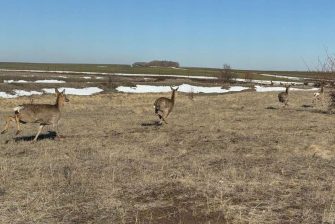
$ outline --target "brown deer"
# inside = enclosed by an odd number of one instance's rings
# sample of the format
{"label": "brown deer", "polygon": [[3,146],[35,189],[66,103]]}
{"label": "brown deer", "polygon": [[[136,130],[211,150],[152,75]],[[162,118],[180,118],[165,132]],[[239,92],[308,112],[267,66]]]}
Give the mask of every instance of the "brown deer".
{"label": "brown deer", "polygon": [[279,93],[278,95],[278,99],[280,103],[284,103],[284,107],[286,107],[288,104],[289,91],[290,85],[286,86],[286,91],[284,92]]}
{"label": "brown deer", "polygon": [[56,87],[55,91],[57,98],[55,104],[24,104],[14,108],[14,115],[7,118],[6,123],[4,129],[1,133],[2,134],[6,133],[12,122],[16,123],[17,130],[16,135],[20,134],[21,130],[20,123],[38,123],[39,127],[38,131],[33,141],[36,142],[38,137],[45,125],[52,125],[56,130],[57,138],[61,138],[58,131],[58,124],[61,117],[61,110],[63,107],[65,102],[69,102],[69,100],[65,94],[65,89],[60,93]]}
{"label": "brown deer", "polygon": [[171,99],[165,97],[161,97],[156,100],[154,104],[155,112],[158,116],[160,120],[159,124],[162,124],[162,120],[163,121],[167,124],[168,124],[166,120],[166,119],[171,112],[174,106],[175,100],[175,93],[178,89],[179,88],[178,86],[175,90],[171,87],[170,87],[172,91]]}

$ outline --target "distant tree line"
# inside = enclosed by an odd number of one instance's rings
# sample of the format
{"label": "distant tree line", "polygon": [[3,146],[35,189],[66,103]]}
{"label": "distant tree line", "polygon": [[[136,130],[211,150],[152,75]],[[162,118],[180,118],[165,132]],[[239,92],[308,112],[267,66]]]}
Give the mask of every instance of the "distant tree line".
{"label": "distant tree line", "polygon": [[154,61],[146,62],[136,62],[131,65],[134,67],[174,67],[178,68],[180,66],[178,62],[170,61],[162,60],[164,61],[158,60],[152,60]]}

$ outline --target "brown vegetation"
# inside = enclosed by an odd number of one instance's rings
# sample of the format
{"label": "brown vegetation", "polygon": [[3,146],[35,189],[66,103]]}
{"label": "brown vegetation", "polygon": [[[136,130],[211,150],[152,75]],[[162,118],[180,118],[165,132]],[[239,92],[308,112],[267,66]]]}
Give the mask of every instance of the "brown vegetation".
{"label": "brown vegetation", "polygon": [[[300,106],[309,102],[313,93],[299,92],[290,93],[291,108],[278,111],[277,93],[246,93],[219,95],[197,95],[196,101],[190,101],[187,95],[179,94],[169,126],[154,126],[155,116],[152,109],[152,103],[159,94],[119,94],[84,97],[71,96],[71,102],[64,109],[62,129],[66,138],[60,141],[54,141],[52,132],[42,134],[33,147],[25,141],[34,136],[35,128],[28,125],[24,135],[13,139],[13,133],[2,135],[0,141],[0,223],[323,223],[334,223],[334,195],[335,191],[334,178],[335,147],[333,134],[335,130],[334,117],[310,107],[306,108]],[[0,99],[0,115],[8,115],[14,106],[27,102],[29,98],[20,98],[12,100]],[[36,96],[35,102],[47,103],[53,100],[53,96]],[[272,109],[264,109],[272,105]]]}
{"label": "brown vegetation", "polygon": [[222,69],[220,71],[219,76],[219,80],[221,80],[223,82],[228,83],[232,82],[234,77],[233,72],[230,65],[228,64],[224,64]]}

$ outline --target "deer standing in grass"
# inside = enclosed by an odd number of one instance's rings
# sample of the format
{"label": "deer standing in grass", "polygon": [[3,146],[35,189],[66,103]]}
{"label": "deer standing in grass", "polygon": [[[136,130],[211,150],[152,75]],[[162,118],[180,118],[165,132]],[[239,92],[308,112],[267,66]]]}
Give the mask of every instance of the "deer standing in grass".
{"label": "deer standing in grass", "polygon": [[166,120],[166,119],[171,112],[174,106],[175,100],[175,93],[178,89],[179,88],[178,86],[175,90],[171,87],[170,87],[172,91],[171,99],[165,97],[161,97],[156,100],[154,104],[155,112],[158,116],[160,120],[159,124],[160,123],[161,125],[163,120],[166,124],[168,124]]}
{"label": "deer standing in grass", "polygon": [[316,104],[317,101],[320,101],[323,107],[324,103],[324,84],[321,84],[321,86],[319,92],[314,93],[313,95],[314,95],[312,103],[315,104]]}
{"label": "deer standing in grass", "polygon": [[65,90],[59,93],[58,89],[54,89],[57,97],[55,104],[24,104],[14,108],[14,116],[9,116],[6,121],[4,129],[1,133],[2,134],[6,133],[12,122],[16,123],[17,130],[16,135],[20,134],[21,130],[20,123],[38,123],[39,125],[38,131],[33,141],[36,142],[38,137],[45,125],[52,125],[56,130],[57,138],[61,138],[58,131],[58,124],[61,117],[61,110],[63,107],[65,102],[69,102],[69,100],[65,94]]}
{"label": "deer standing in grass", "polygon": [[283,103],[285,108],[288,104],[289,95],[289,91],[290,85],[289,85],[287,86],[286,87],[286,91],[284,92],[282,92],[278,94],[278,98],[279,102]]}

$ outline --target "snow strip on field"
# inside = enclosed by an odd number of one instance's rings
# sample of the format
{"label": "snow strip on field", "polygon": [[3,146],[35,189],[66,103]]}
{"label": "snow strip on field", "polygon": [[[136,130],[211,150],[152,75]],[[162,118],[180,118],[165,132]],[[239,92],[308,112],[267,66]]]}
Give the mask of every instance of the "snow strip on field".
{"label": "snow strip on field", "polygon": [[[255,88],[256,92],[273,92],[284,91],[287,89],[284,87],[271,87],[273,86],[269,87],[261,86],[256,85]],[[320,89],[318,88],[302,89],[298,88],[290,88],[290,91],[317,91]]]}
{"label": "snow strip on field", "polygon": [[5,92],[0,92],[0,98],[15,98],[21,96],[26,96],[37,95],[41,95],[42,93],[43,92],[32,91],[16,90],[14,90],[14,93],[16,94],[9,94]]}
{"label": "snow strip on field", "polygon": [[181,78],[198,79],[202,79],[213,80],[218,79],[217,77],[205,76],[195,76],[189,75],[191,76],[185,75],[174,75],[152,74],[134,74],[116,73],[110,73],[110,75],[123,76],[128,76],[145,77],[168,77]]}
{"label": "snow strip on field", "polygon": [[[0,98],[14,98],[22,96],[41,95],[44,93],[51,93],[51,94],[55,93],[55,89],[54,88],[51,88],[47,89],[42,89],[43,92],[33,91],[17,90],[13,90],[14,94],[9,94],[5,92],[0,92]],[[72,88],[59,88],[59,91],[63,91],[65,89],[65,93],[69,95],[76,95],[85,96],[92,95],[96,93],[102,92],[103,90],[97,87],[90,87],[81,89]]]}
{"label": "snow strip on field", "polygon": [[172,69],[183,70],[188,70],[188,69],[177,67],[179,68],[175,67],[171,67]]}
{"label": "snow strip on field", "polygon": [[14,90],[15,94],[15,96],[25,96],[38,95],[42,95],[42,92],[34,91],[17,90],[16,90]]}
{"label": "snow strip on field", "polygon": [[69,74],[77,74],[96,75],[107,75],[122,76],[126,76],[149,77],[172,77],[181,78],[200,79],[208,79],[212,80],[214,79],[218,79],[217,77],[205,76],[195,76],[189,75],[191,76],[185,75],[173,75],[153,74],[137,74],[117,73],[113,73],[93,72],[87,72],[67,71],[57,71],[37,70],[18,70],[4,69],[0,69],[0,71],[4,71],[13,72],[13,71],[18,72],[26,72],[45,73],[50,73]]}
{"label": "snow strip on field", "polygon": [[310,79],[308,78],[298,77],[288,76],[280,75],[264,74],[258,74],[260,75],[270,77],[283,78],[293,80],[299,80]]}
{"label": "snow strip on field", "polygon": [[[208,87],[194,86],[187,84],[183,84],[181,85],[180,85],[178,90],[179,92],[183,92],[190,93],[188,92],[199,93],[218,93],[237,92],[242,91],[250,88],[247,87],[237,86],[230,87],[229,89],[224,89],[220,87]],[[166,92],[170,92],[171,90],[169,86],[162,86],[142,85],[136,85],[136,87],[134,87],[120,86],[116,88],[117,91],[129,93],[153,93]]]}
{"label": "snow strip on field", "polygon": [[[279,81],[273,81],[273,84],[276,85],[285,84],[283,85],[288,84],[303,85],[303,82],[295,82]],[[266,84],[270,85],[271,83],[271,81],[267,80],[251,80],[252,83],[262,84]],[[248,80],[240,78],[233,79],[236,81],[245,82],[250,82],[250,80]]]}
{"label": "snow strip on field", "polygon": [[26,83],[29,81],[21,80],[5,80],[2,82],[7,83]]}
{"label": "snow strip on field", "polygon": [[85,76],[81,78],[87,79],[91,79],[91,77],[89,76]]}
{"label": "snow strip on field", "polygon": [[33,82],[37,83],[65,83],[65,81],[59,80],[37,80]]}
{"label": "snow strip on field", "polygon": [[14,98],[17,96],[9,94],[8,94],[5,92],[0,92],[0,98]]}
{"label": "snow strip on field", "polygon": [[53,83],[51,84],[60,83],[65,83],[65,81],[59,80],[39,80],[33,81],[17,80],[4,80],[4,83]]}
{"label": "snow strip on field", "polygon": [[[58,88],[59,91],[63,91],[65,88],[65,94],[70,95],[77,95],[86,96],[91,95],[102,92],[104,90],[97,87],[89,87],[80,89],[76,88],[70,88],[64,87],[62,88]],[[55,93],[55,89],[53,88],[46,88],[42,89],[45,93]]]}

